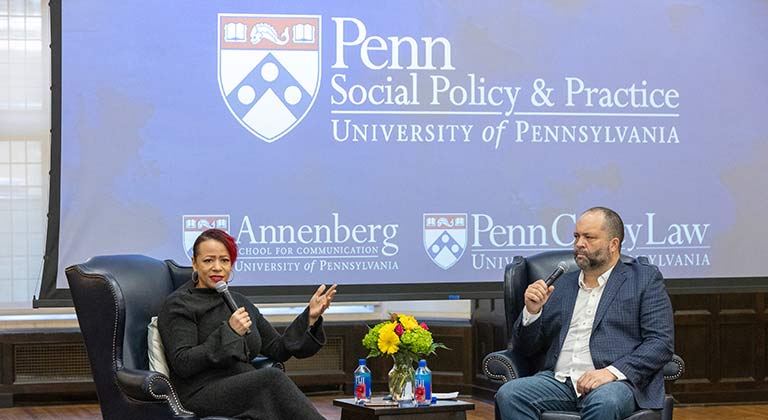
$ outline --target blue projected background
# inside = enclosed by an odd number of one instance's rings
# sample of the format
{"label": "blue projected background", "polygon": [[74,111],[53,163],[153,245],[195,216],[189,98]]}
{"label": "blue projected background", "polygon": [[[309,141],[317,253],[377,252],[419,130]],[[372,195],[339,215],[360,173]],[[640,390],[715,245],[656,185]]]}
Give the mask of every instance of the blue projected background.
{"label": "blue projected background", "polygon": [[670,278],[765,276],[761,257],[768,248],[766,182],[768,86],[768,4],[763,1],[555,2],[389,2],[387,9],[365,2],[184,2],[110,2],[81,0],[62,3],[62,107],[60,235],[58,287],[65,288],[64,267],[103,254],[140,253],[187,264],[191,244],[201,231],[212,226],[226,229],[238,239],[237,285],[373,284],[497,281],[512,256],[571,247],[575,219],[582,210],[598,204],[616,209],[627,226],[623,253],[648,256]]}

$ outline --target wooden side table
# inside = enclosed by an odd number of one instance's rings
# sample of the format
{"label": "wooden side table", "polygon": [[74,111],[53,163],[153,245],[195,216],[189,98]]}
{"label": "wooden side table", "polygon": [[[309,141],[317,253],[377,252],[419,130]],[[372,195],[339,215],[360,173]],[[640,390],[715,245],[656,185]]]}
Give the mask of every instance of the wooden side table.
{"label": "wooden side table", "polygon": [[466,420],[466,410],[474,410],[475,404],[458,400],[438,400],[436,403],[429,406],[366,406],[356,405],[354,399],[351,398],[347,399],[335,399],[332,405],[342,407],[341,420]]}

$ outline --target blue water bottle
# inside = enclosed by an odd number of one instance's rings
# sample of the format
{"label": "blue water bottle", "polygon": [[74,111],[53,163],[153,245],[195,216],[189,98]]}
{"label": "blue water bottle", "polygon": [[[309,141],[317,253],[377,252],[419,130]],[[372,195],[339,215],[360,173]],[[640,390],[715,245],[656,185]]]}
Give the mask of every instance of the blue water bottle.
{"label": "blue water bottle", "polygon": [[355,404],[363,404],[370,401],[371,393],[371,372],[366,364],[366,359],[359,359],[359,365],[354,372],[354,386]]}
{"label": "blue water bottle", "polygon": [[414,384],[415,382],[414,391],[415,401],[417,405],[431,405],[432,396],[431,371],[427,366],[426,360],[421,360],[418,362],[418,366],[414,376]]}

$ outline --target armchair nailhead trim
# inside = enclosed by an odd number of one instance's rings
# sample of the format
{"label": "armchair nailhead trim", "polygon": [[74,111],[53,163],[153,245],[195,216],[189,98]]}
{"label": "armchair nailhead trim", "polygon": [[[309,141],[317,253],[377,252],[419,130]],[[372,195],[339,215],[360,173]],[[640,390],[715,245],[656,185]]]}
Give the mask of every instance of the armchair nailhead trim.
{"label": "armchair nailhead trim", "polygon": [[491,372],[488,367],[489,363],[494,360],[498,362],[503,364],[509,370],[511,377],[509,380],[516,379],[517,377],[514,372],[513,366],[504,358],[498,357],[494,355],[486,358],[483,363],[483,370],[486,376],[493,380],[501,381],[505,383],[509,381],[505,375],[495,374]]}
{"label": "armchair nailhead trim", "polygon": [[681,360],[677,358],[673,358],[672,361],[673,362],[678,366],[677,372],[674,374],[669,376],[665,375],[664,378],[666,380],[671,380],[673,381],[679,379],[682,375],[684,371],[684,364]]}
{"label": "armchair nailhead trim", "polygon": [[[112,350],[112,367],[114,372],[116,372],[117,368],[116,349],[118,321],[119,313],[119,307],[117,299],[117,295],[115,289],[109,281],[105,281],[112,295],[115,308],[115,315],[113,325]],[[116,375],[115,378],[116,381]]]}
{"label": "armchair nailhead trim", "polygon": [[[167,400],[173,411],[175,416],[191,416],[195,414],[189,411],[184,408],[178,399],[177,394],[171,382],[165,377],[161,375],[151,377],[149,389],[150,394],[157,399]],[[154,391],[154,382],[161,381],[167,384],[171,391],[169,395],[163,394],[156,394]]]}

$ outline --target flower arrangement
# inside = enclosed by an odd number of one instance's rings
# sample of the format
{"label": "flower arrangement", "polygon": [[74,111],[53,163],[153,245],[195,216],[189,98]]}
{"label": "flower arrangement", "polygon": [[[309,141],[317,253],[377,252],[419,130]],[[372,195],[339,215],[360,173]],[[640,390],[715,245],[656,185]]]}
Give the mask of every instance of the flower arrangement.
{"label": "flower arrangement", "polygon": [[413,387],[414,377],[413,363],[418,360],[434,353],[437,348],[449,349],[444,344],[434,342],[428,327],[424,322],[420,323],[412,316],[394,313],[390,313],[390,320],[382,322],[369,329],[362,341],[363,346],[369,350],[368,358],[386,355],[391,356],[394,360],[394,365],[388,376],[388,382],[390,394],[395,401],[413,400],[414,396],[423,399],[425,390],[423,386],[414,393]]}
{"label": "flower arrangement", "polygon": [[367,358],[385,355],[392,356],[397,363],[414,362],[428,355],[435,354],[435,350],[439,348],[448,349],[444,344],[434,342],[428,327],[424,322],[420,323],[412,316],[394,313],[390,313],[390,321],[384,321],[369,329],[362,341],[363,346],[370,351]]}

